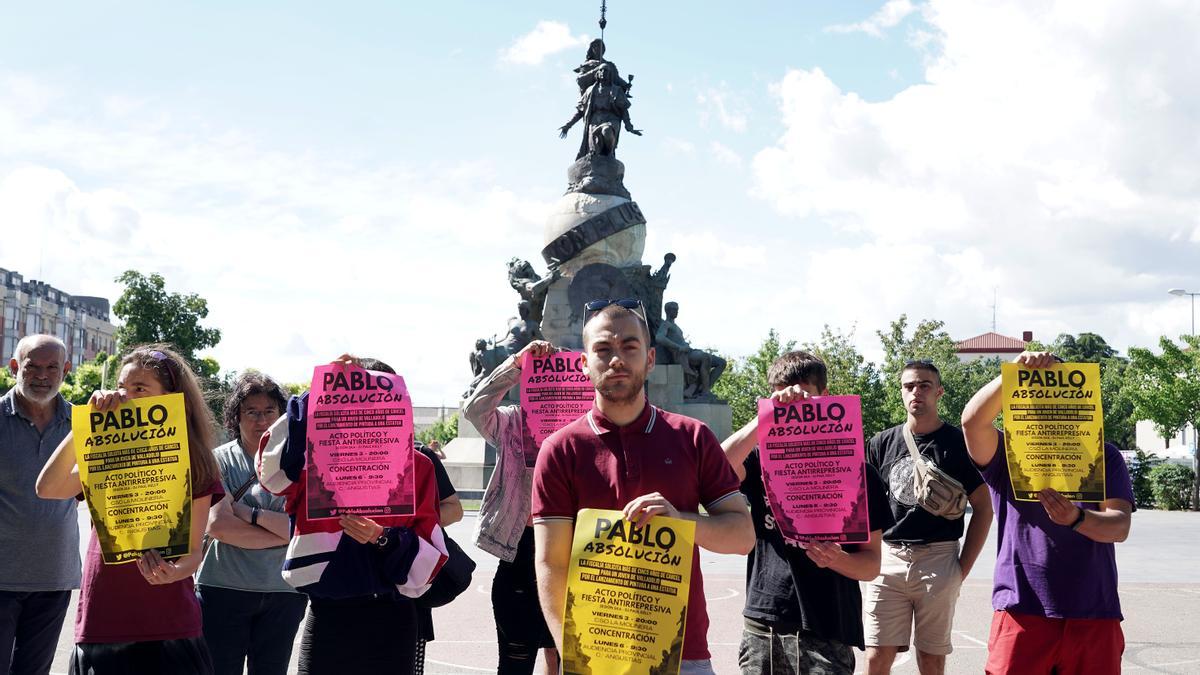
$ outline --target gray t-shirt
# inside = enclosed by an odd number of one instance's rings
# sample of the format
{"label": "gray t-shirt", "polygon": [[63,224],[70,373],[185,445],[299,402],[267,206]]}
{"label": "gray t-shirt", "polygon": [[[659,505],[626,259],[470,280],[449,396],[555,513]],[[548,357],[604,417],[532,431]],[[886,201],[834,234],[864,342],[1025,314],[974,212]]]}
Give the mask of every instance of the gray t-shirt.
{"label": "gray t-shirt", "polygon": [[0,397],[0,590],[24,592],[79,589],[81,573],[76,499],[41,499],[36,495],[35,486],[39,473],[57,447],[71,430],[71,406],[60,396],[56,398],[57,408],[53,419],[41,434],[16,404],[14,391]]}
{"label": "gray t-shirt", "polygon": [[[256,550],[246,549],[212,539],[197,576],[197,584],[253,592],[297,592],[282,580],[281,571],[286,552],[286,545]],[[217,448],[214,452],[222,474],[222,485],[231,500],[235,493],[255,472],[253,461],[235,440]],[[263,488],[256,480],[239,501],[245,505],[278,512],[285,512],[285,498],[275,496]]]}

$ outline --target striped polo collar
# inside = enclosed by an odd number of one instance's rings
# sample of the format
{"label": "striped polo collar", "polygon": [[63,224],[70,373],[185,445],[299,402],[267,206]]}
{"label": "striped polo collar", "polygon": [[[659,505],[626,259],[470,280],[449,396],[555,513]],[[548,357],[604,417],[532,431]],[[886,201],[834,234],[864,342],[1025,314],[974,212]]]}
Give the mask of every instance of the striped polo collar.
{"label": "striped polo collar", "polygon": [[[637,418],[627,426],[632,429],[641,429],[643,434],[649,434],[653,429],[658,416],[657,408],[647,401],[643,410]],[[597,407],[593,406],[592,410],[588,413],[587,418],[590,428],[597,435],[622,429],[606,417]]]}

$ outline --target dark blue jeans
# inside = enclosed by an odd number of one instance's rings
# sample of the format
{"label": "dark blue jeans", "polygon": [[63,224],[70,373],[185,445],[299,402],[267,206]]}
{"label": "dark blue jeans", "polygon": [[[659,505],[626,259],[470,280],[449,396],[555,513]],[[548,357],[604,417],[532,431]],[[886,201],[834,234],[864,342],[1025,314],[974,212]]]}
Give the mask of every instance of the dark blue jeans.
{"label": "dark blue jeans", "polygon": [[70,591],[24,592],[0,591],[0,675],[44,675],[50,670],[70,598]]}
{"label": "dark blue jeans", "polygon": [[202,608],[205,639],[208,645],[216,675],[242,675],[244,666],[249,675],[286,675],[296,633],[305,613],[308,597],[299,593],[278,592],[266,593],[243,591],[210,586],[197,586],[197,594]]}

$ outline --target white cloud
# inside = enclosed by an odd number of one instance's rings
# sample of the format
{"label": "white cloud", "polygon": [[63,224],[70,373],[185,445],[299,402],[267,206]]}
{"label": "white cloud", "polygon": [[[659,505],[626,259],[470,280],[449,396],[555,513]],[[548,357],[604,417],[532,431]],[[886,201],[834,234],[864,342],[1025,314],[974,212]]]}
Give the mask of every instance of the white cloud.
{"label": "white cloud", "polygon": [[842,24],[830,26],[824,29],[828,32],[848,33],[857,32],[865,33],[874,37],[882,37],[884,31],[894,27],[918,9],[910,0],[888,0],[883,6],[868,18],[863,21],[851,24]]}
{"label": "white cloud", "polygon": [[711,141],[709,145],[710,151],[713,157],[720,163],[735,169],[741,169],[744,163],[742,158],[738,153],[727,146],[717,141]]}
{"label": "white cloud", "polygon": [[[212,353],[228,370],[256,367],[290,381],[306,380],[314,364],[349,349],[384,357],[404,373],[418,404],[454,403],[470,377],[466,357],[477,337],[502,331],[518,297],[506,284],[504,261],[540,249],[542,229],[551,204],[526,197],[494,183],[499,172],[488,164],[351,166],[306,152],[291,153],[264,147],[236,131],[210,131],[202,125],[147,126],[135,107],[119,120],[66,117],[8,105],[18,95],[0,85],[0,135],[6,138],[0,157],[0,266],[43,280],[70,293],[116,298],[120,291],[112,279],[128,268],[164,274],[171,290],[197,293],[209,300],[209,324],[223,329],[223,341]],[[88,101],[72,101],[71,109],[87,107]]]}
{"label": "white cloud", "polygon": [[902,312],[945,319],[960,336],[990,329],[991,288],[999,288],[1000,330],[1014,335],[1027,328],[1047,337],[1061,331],[1097,330],[1116,344],[1150,344],[1158,334],[1179,332],[1158,309],[1168,303],[1167,287],[1194,284],[1200,192],[1200,119],[1190,112],[1200,106],[1200,95],[1183,64],[1200,60],[1200,47],[1189,37],[1200,30],[1200,12],[1181,12],[1175,3],[976,2],[933,0],[924,11],[933,41],[923,81],[877,103],[837,86],[820,68],[789,71],[776,86],[784,130],[778,141],[754,156],[755,193],[779,212],[862,242],[814,257],[810,282],[828,273],[844,291],[838,302],[808,308],[847,321],[847,308],[864,308],[865,334]]}
{"label": "white cloud", "polygon": [[663,139],[661,144],[667,151],[671,153],[690,157],[695,155],[696,151],[694,143],[677,137],[668,136]]}
{"label": "white cloud", "polygon": [[543,62],[546,57],[571,48],[586,46],[591,39],[585,34],[572,36],[568,25],[560,22],[540,20],[532,31],[517,38],[510,47],[501,52],[501,62],[520,65],[537,65]]}
{"label": "white cloud", "polygon": [[714,117],[721,126],[734,132],[741,133],[746,131],[748,123],[749,106],[743,99],[729,91],[727,86],[723,84],[719,87],[711,87],[700,92],[697,96],[697,101],[699,105],[702,124],[707,124],[710,119]]}

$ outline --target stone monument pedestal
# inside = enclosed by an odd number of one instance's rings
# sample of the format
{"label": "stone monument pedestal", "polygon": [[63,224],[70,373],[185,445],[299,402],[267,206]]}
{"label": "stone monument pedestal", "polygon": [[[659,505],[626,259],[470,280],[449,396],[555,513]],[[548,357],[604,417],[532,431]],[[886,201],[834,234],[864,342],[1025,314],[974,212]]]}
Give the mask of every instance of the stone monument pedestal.
{"label": "stone monument pedestal", "polygon": [[496,465],[496,448],[485,441],[477,430],[462,415],[460,410],[458,420],[458,436],[443,447],[446,458],[443,463],[449,477],[460,499],[481,499]]}
{"label": "stone monument pedestal", "polygon": [[[461,499],[480,499],[496,466],[497,448],[487,443],[473,426],[462,415],[460,410],[458,420],[458,436],[443,448],[446,457],[444,466]],[[656,365],[647,378],[647,397],[649,402],[665,410],[698,419],[710,427],[719,440],[723,440],[732,434],[732,411],[729,405],[723,402],[688,401],[683,398],[684,379],[682,366],[677,364]],[[503,406],[519,399],[519,387],[514,387]]]}

